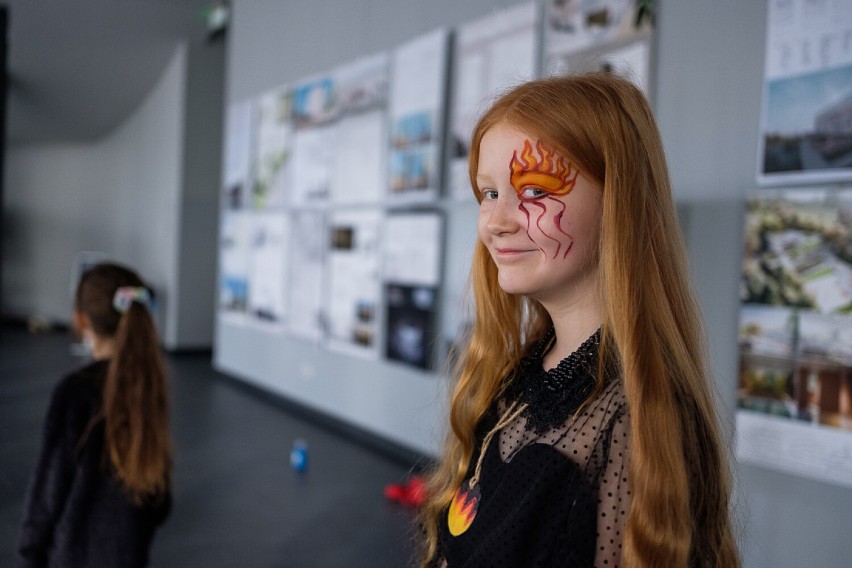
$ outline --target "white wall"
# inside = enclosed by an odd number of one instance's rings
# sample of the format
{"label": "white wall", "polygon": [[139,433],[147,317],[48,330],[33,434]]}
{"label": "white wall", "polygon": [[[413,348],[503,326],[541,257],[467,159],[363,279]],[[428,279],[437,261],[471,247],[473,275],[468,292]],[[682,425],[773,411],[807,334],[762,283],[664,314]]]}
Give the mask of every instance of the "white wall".
{"label": "white wall", "polygon": [[[732,414],[736,386],[738,297],[745,193],[754,187],[767,0],[662,0],[657,31],[657,65],[654,86],[656,111],[669,158],[679,211],[683,217],[696,288],[704,310],[712,360],[725,413]],[[339,2],[332,0],[233,0],[234,17],[228,54],[227,101],[239,101],[271,87],[318,73],[362,55],[392,48],[408,39],[439,26],[455,26],[516,2],[487,0],[418,2],[411,0],[367,0],[360,2]],[[279,340],[219,323],[216,356],[219,365],[269,388],[418,449],[434,452],[437,429],[430,421],[442,419],[442,406],[427,406],[441,400],[442,378],[413,372],[384,362],[367,363],[331,354],[293,340]],[[737,470],[738,512],[745,567],[754,568],[816,566],[845,566],[852,557],[852,539],[847,537],[852,491],[746,466]],[[470,235],[460,229],[468,212],[449,212],[449,250],[468,247]],[[458,279],[457,266],[447,274]],[[250,361],[233,367],[236,360]]]}
{"label": "white wall", "polygon": [[18,317],[41,316],[56,322],[70,322],[70,282],[75,256],[81,251],[100,251],[135,268],[157,289],[162,340],[168,349],[210,347],[212,340],[221,138],[224,48],[221,44],[177,44],[171,60],[140,106],[115,130],[94,143],[12,146],[7,151],[4,205],[8,228],[4,238],[3,315]]}
{"label": "white wall", "polygon": [[[107,190],[101,179],[103,175],[96,166],[104,155],[97,146],[85,145],[48,145],[35,147],[9,148],[6,158],[6,173],[4,202],[7,228],[4,237],[4,312],[14,316],[38,315],[65,322],[70,320],[70,283],[73,260],[78,252],[84,250],[98,250],[114,238],[117,220],[111,213],[115,207],[115,195]],[[91,204],[98,204],[106,214],[97,212]]]}
{"label": "white wall", "polygon": [[177,285],[179,225],[181,210],[184,105],[186,85],[187,49],[181,44],[160,80],[137,111],[115,132],[100,143],[100,147],[108,153],[118,175],[114,189],[119,203],[117,214],[121,229],[114,244],[116,257],[130,263],[157,288],[163,340],[167,346],[175,345],[177,338]]}
{"label": "white wall", "polygon": [[186,60],[185,47],[180,46],[159,80],[138,110],[112,133],[92,144],[81,144],[10,147],[7,153],[7,167],[5,207],[12,226],[4,244],[4,312],[8,315],[26,317],[34,314],[65,323],[70,321],[70,280],[75,257],[79,251],[100,251],[139,270],[164,295],[165,336],[171,335],[175,315],[168,299],[175,285],[176,239],[181,174],[184,85]]}
{"label": "white wall", "polygon": [[657,52],[656,112],[667,152],[676,198],[681,209],[686,211],[686,233],[696,288],[702,301],[711,344],[712,358],[720,380],[720,389],[729,408],[734,406],[737,357],[736,333],[739,303],[738,296],[745,192],[755,186],[755,179],[765,32],[766,0],[739,2],[735,0],[712,2],[683,0],[676,2],[666,2],[660,13]]}

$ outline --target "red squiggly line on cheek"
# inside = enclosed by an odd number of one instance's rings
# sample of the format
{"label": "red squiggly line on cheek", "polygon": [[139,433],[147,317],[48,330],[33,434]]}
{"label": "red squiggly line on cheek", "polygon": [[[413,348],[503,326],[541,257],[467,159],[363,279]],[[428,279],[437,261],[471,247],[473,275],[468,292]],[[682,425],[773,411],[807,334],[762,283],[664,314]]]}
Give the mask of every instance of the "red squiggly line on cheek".
{"label": "red squiggly line on cheek", "polygon": [[[518,204],[518,209],[523,212],[526,218],[527,222],[527,234],[531,241],[535,243],[530,234],[531,222],[531,217],[529,211],[526,207],[525,201]],[[544,251],[539,245],[539,248],[543,253]]]}
{"label": "red squiggly line on cheek", "polygon": [[[526,206],[527,202],[521,201],[518,205],[518,209],[524,212],[524,215],[527,219],[527,237],[534,243],[538,246],[538,250],[544,253],[544,249],[537,243],[535,241],[530,233],[530,229],[532,224],[532,220],[530,217],[530,213]],[[541,219],[540,215],[538,219]]]}
{"label": "red squiggly line on cheek", "polygon": [[[558,255],[562,245],[562,243],[547,232],[541,225],[541,221],[544,217],[547,211],[545,205],[537,201],[532,201],[531,204],[541,208],[541,212],[536,219],[536,225],[539,231],[547,238],[557,243],[557,248],[553,258],[554,258]],[[529,234],[529,222],[528,224],[528,236]],[[544,249],[539,245],[543,253]],[[530,235],[530,239],[534,241]]]}
{"label": "red squiggly line on cheek", "polygon": [[[563,259],[566,258],[573,246],[574,241],[573,237],[562,228],[561,223],[564,214],[567,208],[564,202],[554,197],[548,197],[548,199],[557,203],[562,208],[554,217],[554,223],[559,232],[568,237],[570,241],[566,249],[563,254]],[[558,255],[558,248],[557,253]]]}

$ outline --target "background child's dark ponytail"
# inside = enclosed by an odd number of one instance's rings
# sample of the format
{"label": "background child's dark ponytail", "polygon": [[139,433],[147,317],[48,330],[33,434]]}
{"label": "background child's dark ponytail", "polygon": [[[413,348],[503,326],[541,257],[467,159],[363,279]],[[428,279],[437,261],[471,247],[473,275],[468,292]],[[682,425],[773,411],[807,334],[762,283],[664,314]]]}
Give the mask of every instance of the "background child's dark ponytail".
{"label": "background child's dark ponytail", "polygon": [[99,264],[85,272],[78,287],[75,303],[77,309],[90,320],[94,333],[103,338],[113,340],[113,349],[103,390],[103,406],[101,415],[105,428],[105,452],[120,481],[133,499],[139,502],[147,498],[155,498],[169,490],[171,465],[171,443],[169,431],[168,388],[158,337],[150,309],[153,294],[133,271],[115,264]]}

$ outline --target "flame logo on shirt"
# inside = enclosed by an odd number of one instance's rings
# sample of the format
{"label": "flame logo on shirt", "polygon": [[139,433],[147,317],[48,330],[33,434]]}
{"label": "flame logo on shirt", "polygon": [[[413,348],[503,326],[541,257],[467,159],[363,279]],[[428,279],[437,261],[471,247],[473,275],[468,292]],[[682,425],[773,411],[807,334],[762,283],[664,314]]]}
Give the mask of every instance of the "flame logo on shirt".
{"label": "flame logo on shirt", "polygon": [[478,486],[469,489],[467,481],[458,488],[449,508],[448,517],[448,526],[450,533],[454,536],[458,536],[467,531],[476,516],[479,504],[480,496],[480,491]]}
{"label": "flame logo on shirt", "polygon": [[556,154],[554,150],[550,149],[540,141],[536,141],[536,150],[542,159],[538,160],[533,152],[531,143],[527,138],[519,159],[516,151],[510,166],[510,182],[520,196],[524,188],[532,186],[540,188],[552,194],[565,195],[573,189],[579,171],[565,158]]}

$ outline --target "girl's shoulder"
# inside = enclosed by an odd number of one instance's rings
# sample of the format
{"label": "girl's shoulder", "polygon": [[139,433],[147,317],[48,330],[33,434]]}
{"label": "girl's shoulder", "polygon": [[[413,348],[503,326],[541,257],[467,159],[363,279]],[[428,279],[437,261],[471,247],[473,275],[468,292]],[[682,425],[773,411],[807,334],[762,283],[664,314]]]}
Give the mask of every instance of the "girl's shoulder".
{"label": "girl's shoulder", "polygon": [[89,363],[63,376],[53,389],[51,400],[51,407],[54,412],[77,410],[82,406],[87,410],[91,407],[92,403],[99,401],[102,386],[108,367],[108,361],[101,360]]}
{"label": "girl's shoulder", "polygon": [[623,381],[619,378],[612,378],[604,386],[599,394],[592,399],[570,426],[574,431],[584,431],[599,440],[610,437],[614,430],[624,431],[629,429],[630,424],[629,417],[629,410]]}

